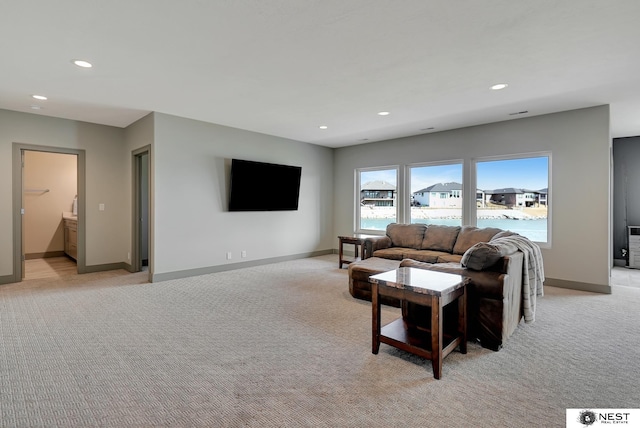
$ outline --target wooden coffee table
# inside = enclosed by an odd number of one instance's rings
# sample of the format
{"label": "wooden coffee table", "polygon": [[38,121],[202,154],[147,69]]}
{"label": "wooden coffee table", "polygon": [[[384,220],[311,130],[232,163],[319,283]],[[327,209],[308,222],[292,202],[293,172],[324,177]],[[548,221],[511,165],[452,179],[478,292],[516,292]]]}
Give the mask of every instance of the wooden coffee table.
{"label": "wooden coffee table", "polygon": [[[467,295],[466,288],[469,278],[455,274],[444,273],[409,267],[402,267],[395,270],[371,276],[369,280],[372,290],[372,354],[378,353],[381,342],[425,358],[432,361],[434,377],[440,380],[442,373],[442,360],[458,346],[464,355],[467,351],[467,330],[466,309]],[[427,328],[413,324],[402,317],[381,328],[380,303],[380,295],[401,299],[404,307],[408,301],[431,308],[431,318]],[[443,308],[457,301],[457,326],[453,335],[443,333]]]}

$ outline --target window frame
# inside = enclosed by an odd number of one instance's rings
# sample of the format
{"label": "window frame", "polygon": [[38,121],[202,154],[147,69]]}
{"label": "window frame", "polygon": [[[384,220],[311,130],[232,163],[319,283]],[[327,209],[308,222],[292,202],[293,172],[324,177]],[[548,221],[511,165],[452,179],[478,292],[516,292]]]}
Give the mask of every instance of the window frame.
{"label": "window frame", "polygon": [[359,234],[376,235],[384,235],[387,230],[367,229],[361,228],[361,210],[362,206],[360,202],[361,180],[361,176],[363,172],[385,171],[395,170],[396,187],[395,196],[395,218],[397,223],[402,223],[400,208],[403,198],[400,192],[400,166],[398,165],[388,165],[386,166],[364,167],[354,169],[354,176],[354,231]]}
{"label": "window frame", "polygon": [[[466,195],[465,191],[466,187],[465,180],[465,163],[463,159],[452,159],[448,160],[406,164],[405,169],[406,185],[402,192],[405,197],[404,211],[406,214],[403,220],[406,223],[412,223],[411,212],[411,198],[413,194],[411,190],[412,185],[411,181],[412,177],[412,169],[417,168],[447,166],[453,165],[460,166],[461,172],[461,183],[460,198],[462,198],[461,209],[461,219],[460,221],[461,225],[465,225],[465,205]],[[449,199],[450,195],[448,192],[446,198]]]}
{"label": "window frame", "polygon": [[473,202],[470,206],[470,212],[471,218],[469,223],[477,226],[478,222],[477,213],[477,201],[478,179],[478,163],[501,161],[516,160],[545,157],[547,158],[547,193],[546,197],[547,215],[546,224],[547,238],[546,242],[540,241],[533,241],[541,248],[549,249],[552,245],[552,205],[551,201],[552,185],[552,151],[542,151],[540,152],[533,152],[494,156],[486,156],[474,158],[471,161],[470,185],[473,190],[474,197]]}

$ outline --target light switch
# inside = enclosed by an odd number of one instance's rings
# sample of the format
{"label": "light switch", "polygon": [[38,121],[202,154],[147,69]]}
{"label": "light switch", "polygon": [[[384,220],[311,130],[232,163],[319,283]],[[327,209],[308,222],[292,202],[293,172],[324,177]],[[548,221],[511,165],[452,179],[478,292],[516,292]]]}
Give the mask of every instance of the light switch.
{"label": "light switch", "polygon": [[99,211],[104,211],[105,209],[105,205],[104,203],[100,203],[99,206]]}

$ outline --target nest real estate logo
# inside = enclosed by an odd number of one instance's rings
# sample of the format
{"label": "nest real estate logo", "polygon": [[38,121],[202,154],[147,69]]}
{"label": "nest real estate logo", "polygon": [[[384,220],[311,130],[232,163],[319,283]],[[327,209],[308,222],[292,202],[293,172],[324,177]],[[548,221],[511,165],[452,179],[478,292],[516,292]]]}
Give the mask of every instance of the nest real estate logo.
{"label": "nest real estate logo", "polygon": [[640,409],[566,409],[566,428],[573,428],[598,427],[605,425],[610,426],[640,427]]}

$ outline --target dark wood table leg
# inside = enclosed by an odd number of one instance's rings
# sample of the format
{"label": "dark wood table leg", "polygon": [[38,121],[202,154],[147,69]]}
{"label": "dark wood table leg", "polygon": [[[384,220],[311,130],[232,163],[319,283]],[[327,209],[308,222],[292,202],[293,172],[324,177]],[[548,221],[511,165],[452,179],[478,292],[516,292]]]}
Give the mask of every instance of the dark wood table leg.
{"label": "dark wood table leg", "polygon": [[467,311],[467,290],[465,286],[462,295],[458,299],[458,330],[460,337],[460,351],[463,355],[467,353],[467,321],[466,317]]}
{"label": "dark wood table leg", "polygon": [[343,245],[344,243],[342,239],[340,237],[339,239],[339,269],[342,269],[343,263]]}
{"label": "dark wood table leg", "polygon": [[436,379],[440,379],[442,374],[442,359],[443,337],[443,310],[439,296],[432,296],[431,309],[431,346],[432,364],[434,376]]}
{"label": "dark wood table leg", "polygon": [[371,283],[372,301],[372,354],[378,354],[379,349],[380,345],[381,322],[380,305],[378,289],[378,283]]}

